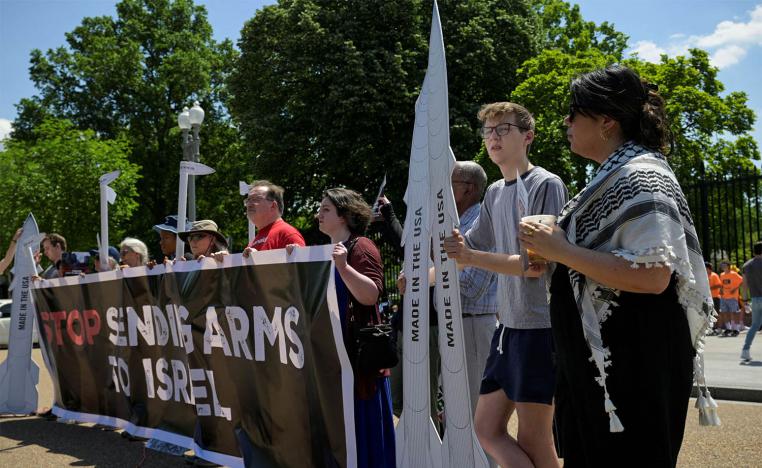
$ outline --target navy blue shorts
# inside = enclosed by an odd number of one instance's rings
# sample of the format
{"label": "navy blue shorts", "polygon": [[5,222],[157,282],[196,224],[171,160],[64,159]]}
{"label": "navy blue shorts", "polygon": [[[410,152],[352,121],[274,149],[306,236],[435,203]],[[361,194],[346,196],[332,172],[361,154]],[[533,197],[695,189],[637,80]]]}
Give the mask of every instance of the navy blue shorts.
{"label": "navy blue shorts", "polygon": [[[551,329],[512,329],[500,325],[495,331],[480,388],[480,394],[488,394],[501,389],[505,392],[509,399],[515,402],[530,403],[552,404],[556,382],[553,341]],[[502,334],[502,354],[499,348]]]}

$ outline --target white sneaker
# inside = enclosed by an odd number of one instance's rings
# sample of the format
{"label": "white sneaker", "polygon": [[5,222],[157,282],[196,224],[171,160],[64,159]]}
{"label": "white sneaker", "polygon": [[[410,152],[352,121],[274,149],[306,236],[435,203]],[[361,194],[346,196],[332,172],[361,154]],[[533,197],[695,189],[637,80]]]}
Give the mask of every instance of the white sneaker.
{"label": "white sneaker", "polygon": [[741,353],[740,359],[744,361],[751,361],[752,359],[750,355],[750,350],[746,349],[743,349]]}

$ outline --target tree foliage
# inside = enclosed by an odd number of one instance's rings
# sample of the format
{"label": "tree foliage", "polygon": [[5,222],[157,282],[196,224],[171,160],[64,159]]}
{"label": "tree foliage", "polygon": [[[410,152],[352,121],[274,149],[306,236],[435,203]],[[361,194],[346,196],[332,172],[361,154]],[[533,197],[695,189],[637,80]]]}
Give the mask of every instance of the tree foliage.
{"label": "tree foliage", "polygon": [[[385,172],[389,177],[389,197],[399,200],[406,184],[415,102],[426,70],[432,2],[416,0],[390,0],[385,2],[309,0],[286,0],[260,10],[244,27],[239,45],[242,52],[229,82],[232,95],[231,112],[239,124],[247,150],[254,155],[254,173],[285,186],[290,204],[305,214],[326,187],[341,185],[363,191],[370,200]],[[537,52],[538,22],[528,2],[520,0],[440,2],[440,11],[447,52],[452,147],[459,158],[471,159],[481,144],[475,135],[477,110],[483,102],[505,99],[516,85],[516,71],[522,62]]]}
{"label": "tree foliage", "polygon": [[5,150],[0,153],[0,198],[5,202],[0,205],[0,217],[5,221],[0,228],[0,238],[9,238],[30,211],[35,215],[41,231],[62,233],[66,238],[71,250],[84,250],[96,246],[96,234],[99,230],[99,177],[111,171],[120,169],[121,175],[109,185],[117,192],[116,204],[109,206],[110,238],[115,242],[131,231],[131,219],[138,206],[136,186],[140,167],[128,161],[129,145],[125,137],[110,139],[97,136],[93,130],[77,130],[72,123],[66,120],[46,119],[33,129],[33,141],[5,140]]}
{"label": "tree foliage", "polygon": [[587,180],[592,163],[572,154],[566,140],[563,119],[568,112],[569,96],[569,82],[576,75],[619,62],[633,68],[642,78],[659,86],[659,91],[667,102],[666,110],[675,144],[670,156],[670,164],[682,183],[689,183],[705,173],[732,173],[749,170],[753,159],[759,159],[759,151],[750,133],[755,118],[752,110],[748,108],[746,94],[737,91],[722,97],[723,85],[717,78],[717,69],[711,66],[706,51],[693,49],[689,56],[673,58],[663,57],[660,63],[649,63],[633,58],[622,61],[614,55],[606,55],[595,48],[571,54],[556,50],[546,50],[523,64],[520,74],[524,81],[514,90],[511,99],[524,104],[536,115],[537,129],[532,151],[533,161],[558,174],[575,189],[581,188]]}
{"label": "tree foliage", "polygon": [[[130,143],[130,161],[141,167],[141,177],[138,187],[138,201],[142,209],[135,213],[131,234],[150,235],[150,226],[176,210],[178,165],[182,155],[176,117],[183,107],[198,99],[207,112],[202,133],[231,135],[215,128],[230,126],[226,120],[224,80],[231,69],[234,51],[229,41],[218,43],[212,39],[212,31],[204,7],[194,5],[191,0],[123,0],[117,6],[117,16],[88,17],[66,37],[66,45],[46,52],[32,51],[30,75],[40,95],[20,101],[13,137],[22,141],[35,138],[35,128],[47,115],[68,119],[81,129],[90,129],[105,137],[127,139]],[[208,155],[214,155],[209,159],[220,159],[229,149],[232,141],[213,139],[220,146],[202,145],[202,160]],[[202,180],[198,192],[201,198],[206,184],[213,184],[215,180]]]}

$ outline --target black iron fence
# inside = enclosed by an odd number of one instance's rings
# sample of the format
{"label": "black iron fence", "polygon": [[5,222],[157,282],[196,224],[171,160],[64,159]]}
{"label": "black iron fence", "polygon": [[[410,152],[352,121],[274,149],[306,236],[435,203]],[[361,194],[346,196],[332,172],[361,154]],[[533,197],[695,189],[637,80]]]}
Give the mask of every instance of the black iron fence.
{"label": "black iron fence", "polygon": [[694,184],[684,185],[683,189],[690,207],[705,259],[711,261],[717,269],[721,260],[728,260],[733,264],[740,266],[753,256],[752,245],[761,239],[762,227],[760,200],[762,196],[762,176],[756,171],[750,171],[745,173],[721,176],[708,176]]}
{"label": "black iron fence", "polygon": [[[690,208],[699,238],[704,258],[713,263],[715,269],[718,270],[720,261],[727,260],[739,267],[753,256],[752,249],[754,243],[762,239],[762,175],[757,170],[739,174],[719,176],[707,176],[702,180],[695,183],[682,186]],[[397,249],[382,238],[381,234],[372,230],[368,235],[379,247],[384,264],[384,273],[387,299],[391,302],[400,302],[400,296],[396,287],[396,279],[401,269],[403,258],[399,256]]]}

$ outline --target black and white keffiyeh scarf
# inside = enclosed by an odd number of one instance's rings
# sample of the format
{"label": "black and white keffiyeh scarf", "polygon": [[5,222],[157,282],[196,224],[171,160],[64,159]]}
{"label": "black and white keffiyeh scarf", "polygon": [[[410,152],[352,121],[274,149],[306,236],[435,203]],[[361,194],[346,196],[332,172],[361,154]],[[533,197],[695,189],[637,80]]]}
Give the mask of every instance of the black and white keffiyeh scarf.
{"label": "black and white keffiyeh scarf", "polygon": [[[697,404],[701,425],[719,425],[715,403],[708,391],[704,377],[703,344],[705,333],[716,319],[701,251],[686,199],[670,167],[662,154],[649,150],[630,141],[623,145],[608,157],[596,172],[592,181],[563,208],[558,223],[566,232],[569,242],[593,250],[612,253],[631,262],[632,268],[648,268],[658,265],[668,266],[677,276],[677,293],[688,320],[693,345],[696,351],[694,363],[694,378],[699,390]],[[604,407],[609,416],[611,432],[620,432],[624,429],[615,412],[616,408],[606,386],[606,367],[612,364],[611,354],[601,338],[601,325],[611,313],[611,308],[616,305],[620,291],[599,284],[570,268],[569,275],[583,327],[583,332],[599,374],[596,380],[603,388],[605,398]]]}

